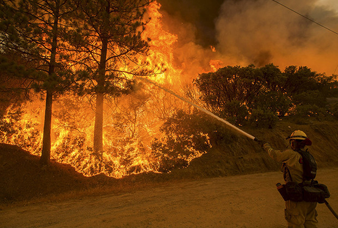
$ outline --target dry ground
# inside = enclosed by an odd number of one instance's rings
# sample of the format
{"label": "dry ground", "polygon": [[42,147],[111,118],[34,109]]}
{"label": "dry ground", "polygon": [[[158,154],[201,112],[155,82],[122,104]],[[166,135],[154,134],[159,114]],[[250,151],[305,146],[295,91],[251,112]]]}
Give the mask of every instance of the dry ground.
{"label": "dry ground", "polygon": [[[273,184],[282,180],[280,171],[265,173],[216,178],[203,179],[178,183],[174,183],[120,194],[109,194],[87,197],[59,202],[53,202],[7,207],[0,212],[0,227],[261,227],[286,227],[283,215],[283,202]],[[338,168],[320,169],[317,179],[328,186],[332,196],[328,201],[334,209],[338,210]],[[318,218],[319,222],[318,227],[338,227],[338,221],[323,204],[318,204],[317,209],[319,214]]]}
{"label": "dry ground", "polygon": [[[201,157],[193,160],[188,168],[176,170],[168,174],[156,174],[152,173],[129,176],[119,180],[100,175],[88,178],[78,173],[70,166],[52,162],[48,168],[39,167],[39,157],[31,155],[26,151],[12,145],[0,144],[0,227],[272,227],[286,227],[283,214],[284,203],[276,189],[275,184],[283,181],[279,171],[280,164],[275,163],[255,142],[244,137],[237,137],[230,143],[214,149]],[[262,129],[250,133],[269,142],[276,148],[285,148],[283,139],[294,130],[301,129],[307,132],[313,142],[310,149],[319,164],[318,181],[327,185],[331,193],[330,204],[338,213],[338,123],[320,123],[304,125],[296,125],[281,123],[279,127],[271,130]],[[319,214],[319,227],[338,227],[338,221],[323,203],[317,206]]]}

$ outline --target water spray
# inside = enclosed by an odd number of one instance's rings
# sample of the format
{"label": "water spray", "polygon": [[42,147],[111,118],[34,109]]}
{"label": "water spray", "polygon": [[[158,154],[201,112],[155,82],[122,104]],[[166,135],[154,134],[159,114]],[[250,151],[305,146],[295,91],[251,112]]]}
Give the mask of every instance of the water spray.
{"label": "water spray", "polygon": [[183,97],[182,97],[178,95],[172,91],[159,85],[156,83],[144,77],[138,77],[138,79],[145,81],[152,84],[165,91],[173,95],[183,101],[187,103],[188,103],[201,111],[218,120],[224,123],[232,128],[237,131],[244,135],[253,140],[257,141],[259,140],[255,137],[242,130],[225,120],[221,118],[209,111],[191,102]]}
{"label": "water spray", "polygon": [[[138,79],[142,80],[154,85],[163,90],[173,95],[183,101],[187,103],[188,103],[201,111],[218,120],[224,123],[232,128],[237,131],[241,133],[251,139],[255,141],[259,141],[257,138],[247,133],[225,120],[217,116],[211,112],[201,107],[178,95],[172,91],[166,88],[161,86],[154,82],[144,77],[138,77]],[[325,199],[325,204],[336,218],[338,219],[338,215],[336,213]]]}

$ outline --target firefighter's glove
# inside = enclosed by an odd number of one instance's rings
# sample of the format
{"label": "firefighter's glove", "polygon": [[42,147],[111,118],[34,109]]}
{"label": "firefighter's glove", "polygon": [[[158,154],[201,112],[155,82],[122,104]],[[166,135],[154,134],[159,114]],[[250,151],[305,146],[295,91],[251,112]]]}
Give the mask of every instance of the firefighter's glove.
{"label": "firefighter's glove", "polygon": [[255,140],[262,148],[264,145],[265,144],[268,142],[262,140],[256,139]]}

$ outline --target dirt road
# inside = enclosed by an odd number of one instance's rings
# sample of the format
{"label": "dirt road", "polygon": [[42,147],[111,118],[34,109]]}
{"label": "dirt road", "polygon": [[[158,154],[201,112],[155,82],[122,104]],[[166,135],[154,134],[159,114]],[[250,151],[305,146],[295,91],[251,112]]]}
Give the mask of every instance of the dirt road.
{"label": "dirt road", "polygon": [[[284,202],[275,188],[275,183],[282,182],[282,176],[280,172],[247,175],[207,179],[175,184],[118,195],[107,195],[55,203],[48,203],[0,209],[0,227],[261,227],[267,227],[272,228],[287,227],[283,216]],[[327,199],[331,205],[338,213],[338,168],[332,169],[319,169],[317,177],[318,181],[327,185],[331,193],[331,198]],[[319,222],[318,227],[338,227],[338,221],[324,204],[319,204],[317,208]]]}

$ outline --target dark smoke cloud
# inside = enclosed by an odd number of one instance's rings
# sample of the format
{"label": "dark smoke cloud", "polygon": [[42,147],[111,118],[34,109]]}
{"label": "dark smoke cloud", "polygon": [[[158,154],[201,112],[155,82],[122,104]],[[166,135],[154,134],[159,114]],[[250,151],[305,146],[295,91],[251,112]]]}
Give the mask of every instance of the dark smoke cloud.
{"label": "dark smoke cloud", "polygon": [[[163,19],[170,32],[178,35],[179,39],[176,45],[174,54],[178,65],[182,64],[185,73],[195,75],[202,69],[209,70],[209,59],[218,59],[223,61],[223,65],[238,65],[245,66],[251,64],[262,66],[269,63],[273,63],[282,69],[286,66],[294,65],[299,66],[307,66],[320,73],[333,74],[338,74],[338,35],[327,30],[270,0],[213,0],[209,1],[201,0],[157,0],[162,5]],[[338,18],[337,11],[318,4],[318,0],[278,0],[283,4],[327,27],[338,32]],[[209,45],[216,46],[217,53],[211,52]]]}
{"label": "dark smoke cloud", "polygon": [[219,16],[219,13],[224,0],[213,0],[209,1],[203,0],[157,0],[162,5],[161,9],[165,11],[169,15],[184,22],[189,23],[194,25],[196,29],[194,32],[194,34],[197,43],[203,46],[216,45],[217,40],[216,39],[215,19]]}

